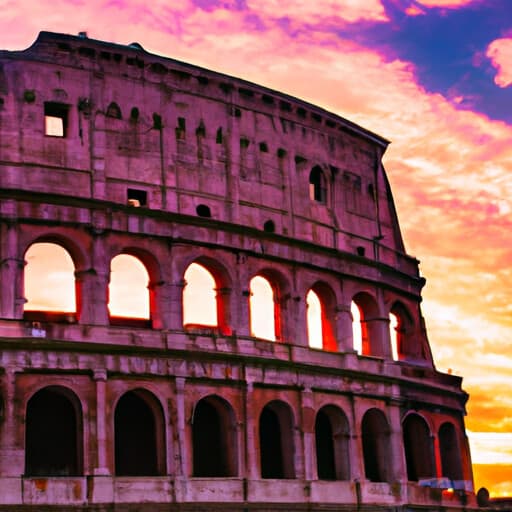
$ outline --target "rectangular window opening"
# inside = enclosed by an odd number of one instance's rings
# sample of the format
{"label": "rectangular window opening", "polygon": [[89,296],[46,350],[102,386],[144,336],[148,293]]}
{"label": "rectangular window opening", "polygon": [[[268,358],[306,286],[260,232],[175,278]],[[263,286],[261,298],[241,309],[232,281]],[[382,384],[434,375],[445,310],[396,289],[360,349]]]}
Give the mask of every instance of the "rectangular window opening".
{"label": "rectangular window opening", "polygon": [[147,191],[136,189],[127,188],[127,202],[129,206],[138,207],[147,206]]}
{"label": "rectangular window opening", "polygon": [[65,138],[67,135],[69,106],[64,104],[53,102],[45,102],[44,106],[45,126],[45,136],[58,137]]}

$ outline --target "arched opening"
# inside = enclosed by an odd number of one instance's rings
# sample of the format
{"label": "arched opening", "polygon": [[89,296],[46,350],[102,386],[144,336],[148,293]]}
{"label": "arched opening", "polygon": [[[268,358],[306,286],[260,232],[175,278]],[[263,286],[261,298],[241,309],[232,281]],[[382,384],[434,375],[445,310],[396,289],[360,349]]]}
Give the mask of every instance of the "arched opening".
{"label": "arched opening", "polygon": [[418,481],[424,478],[431,478],[435,477],[435,468],[433,446],[431,435],[428,426],[423,418],[416,414],[409,414],[405,419],[403,423],[403,432],[404,448],[406,458],[408,481]]}
{"label": "arched opening", "polygon": [[119,476],[153,476],[165,474],[165,447],[163,423],[163,417],[160,404],[149,392],[142,390],[136,390],[125,393],[116,404],[114,419],[115,443],[115,474]]}
{"label": "arched opening", "polygon": [[119,106],[116,102],[112,102],[107,106],[106,116],[109,117],[117,119],[122,119],[122,115],[121,110]]}
{"label": "arched opening", "polygon": [[393,357],[397,360],[412,360],[424,359],[422,348],[419,338],[415,335],[415,330],[414,321],[411,315],[405,306],[401,302],[396,302],[391,309],[390,314],[390,330],[393,353]]}
{"label": "arched opening", "polygon": [[193,447],[193,477],[232,477],[237,475],[237,449],[236,429],[234,413],[230,405],[219,397],[211,396],[199,401],[194,408],[192,429]]}
{"label": "arched opening", "polygon": [[129,254],[119,254],[111,260],[110,275],[110,280],[108,292],[109,301],[108,306],[111,324],[145,326],[150,324],[150,293],[148,288],[149,282],[149,277],[147,269],[140,259]]}
{"label": "arched opening", "polygon": [[209,206],[202,204],[201,204],[196,207],[196,212],[198,216],[207,218],[211,218],[211,211]]}
{"label": "arched opening", "polygon": [[392,356],[395,361],[400,359],[399,350],[399,339],[398,334],[399,322],[399,318],[395,313],[390,313],[389,316],[390,335],[391,343]]}
{"label": "arched opening", "polygon": [[274,233],[275,231],[275,225],[274,221],[270,220],[267,220],[264,224],[263,229],[264,227],[264,231],[270,233]]}
{"label": "arched opening", "polygon": [[279,311],[275,295],[275,291],[269,280],[259,274],[251,279],[250,284],[250,298],[249,302],[250,312],[250,331],[252,336],[272,341],[278,340]]}
{"label": "arched opening", "polygon": [[452,423],[448,422],[442,424],[439,430],[439,442],[442,471],[442,476],[448,478],[453,481],[463,480],[463,474],[460,448],[455,427]]}
{"label": "arched opening", "polygon": [[378,309],[377,304],[373,298],[368,294],[363,292],[356,295],[353,299],[351,305],[351,311],[353,319],[353,330],[354,348],[360,355],[371,356],[383,356],[382,351],[380,335],[378,325]]}
{"label": "arched opening", "polygon": [[307,324],[308,340],[310,348],[323,348],[323,341],[322,318],[323,317],[322,304],[317,294],[312,289],[308,291],[306,296],[307,314]]}
{"label": "arched opening", "polygon": [[31,397],[27,404],[25,429],[25,475],[30,476],[76,476],[82,474],[82,415],[78,400],[72,392],[64,388],[51,386],[40,390]]}
{"label": "arched opening", "polygon": [[362,422],[362,438],[365,473],[366,478],[373,482],[391,482],[392,478],[392,469],[390,463],[391,457],[389,439],[390,432],[388,423],[384,414],[379,409],[371,409],[365,413]]}
{"label": "arched opening", "polygon": [[293,417],[288,405],[278,401],[274,401],[266,405],[261,412],[259,420],[260,460],[261,468],[261,474],[262,478],[287,479],[295,478],[294,457],[293,422]]}
{"label": "arched opening", "polygon": [[216,327],[218,324],[217,299],[217,285],[215,279],[210,271],[200,264],[192,263],[187,269],[184,275],[185,282],[185,286],[183,290],[183,321],[184,327],[205,326]]}
{"label": "arched opening", "polygon": [[317,460],[317,470],[318,478],[322,480],[350,480],[349,450],[349,434],[348,421],[345,415],[341,410],[334,406],[326,406],[318,411],[315,423],[316,456]]}
{"label": "arched opening", "polygon": [[307,329],[309,346],[313,348],[319,348],[331,351],[337,351],[337,345],[334,332],[335,302],[336,302],[330,289],[322,283],[317,283],[314,287],[309,290],[306,296],[307,316]]}
{"label": "arched opening", "polygon": [[26,265],[24,271],[24,294],[27,301],[24,306],[24,317],[29,320],[71,321],[76,318],[77,291],[75,280],[75,265],[69,253],[61,246],[54,243],[39,242],[31,245],[25,253]]}
{"label": "arched opening", "polygon": [[314,166],[310,173],[309,180],[309,196],[312,201],[318,202],[324,204],[327,202],[327,190],[326,179],[322,170],[320,166]]}

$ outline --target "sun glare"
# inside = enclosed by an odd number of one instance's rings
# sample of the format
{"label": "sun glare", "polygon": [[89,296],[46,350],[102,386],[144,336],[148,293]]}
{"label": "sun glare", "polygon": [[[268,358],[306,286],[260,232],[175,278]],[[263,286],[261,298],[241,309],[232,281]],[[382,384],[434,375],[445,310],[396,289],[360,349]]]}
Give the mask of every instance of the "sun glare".
{"label": "sun glare", "polygon": [[275,313],[274,292],[268,280],[260,276],[254,276],[250,283],[250,331],[252,336],[272,341],[276,341],[275,324]]}
{"label": "sun glare", "polygon": [[398,335],[397,330],[399,321],[397,316],[391,312],[389,315],[390,324],[389,322],[390,337],[391,341],[392,356],[394,360],[399,360],[398,351]]}
{"label": "sun glare", "polygon": [[120,254],[112,259],[109,289],[109,301],[108,308],[111,316],[150,319],[149,300],[149,292],[148,288],[149,278],[146,268],[138,258],[127,254]]}
{"label": "sun glare", "polygon": [[359,308],[353,300],[351,303],[352,324],[353,336],[353,347],[356,352],[360,355],[362,354],[362,339],[361,318],[361,314]]}
{"label": "sun glare", "polygon": [[76,311],[74,264],[68,252],[59,245],[51,243],[34,243],[27,251],[25,255],[26,266],[24,273],[24,288],[26,301],[24,311],[43,311],[72,312]]}
{"label": "sun glare", "polygon": [[217,326],[216,282],[212,274],[204,267],[196,263],[192,263],[186,270],[184,277],[186,283],[183,292],[183,325],[191,325]]}
{"label": "sun glare", "polygon": [[311,289],[307,294],[306,298],[307,308],[307,323],[308,341],[310,347],[320,349],[323,347],[322,324],[322,307],[321,302],[317,294]]}

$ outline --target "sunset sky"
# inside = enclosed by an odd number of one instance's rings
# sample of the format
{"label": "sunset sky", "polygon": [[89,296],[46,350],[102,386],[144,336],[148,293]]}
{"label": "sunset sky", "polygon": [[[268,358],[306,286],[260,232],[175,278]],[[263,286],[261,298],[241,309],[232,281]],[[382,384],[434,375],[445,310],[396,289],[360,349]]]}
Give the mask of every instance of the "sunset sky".
{"label": "sunset sky", "polygon": [[21,49],[30,46],[41,29],[74,34],[86,30],[89,37],[125,44],[138,41],[146,50],[240,77],[307,100],[358,123],[392,141],[383,159],[394,195],[407,251],[421,260],[421,274],[427,278],[423,308],[437,369],[464,376],[464,387],[470,394],[468,421],[477,488],[486,485],[494,496],[512,493],[512,45],[512,0],[170,0],[55,0],[51,1],[0,0],[0,48]]}

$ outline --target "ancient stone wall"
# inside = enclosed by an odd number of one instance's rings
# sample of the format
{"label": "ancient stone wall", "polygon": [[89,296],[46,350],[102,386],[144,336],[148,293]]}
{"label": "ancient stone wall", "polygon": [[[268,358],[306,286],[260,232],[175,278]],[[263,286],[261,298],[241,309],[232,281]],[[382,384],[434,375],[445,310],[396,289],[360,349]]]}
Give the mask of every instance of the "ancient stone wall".
{"label": "ancient stone wall", "polygon": [[[202,509],[229,506],[236,510],[313,509],[452,509],[474,504],[470,459],[463,418],[466,398],[460,378],[435,371],[420,310],[422,279],[415,259],[405,253],[389,186],[381,160],[388,141],[342,118],[294,98],[233,78],[147,53],[137,45],[125,46],[43,32],[34,46],[23,52],[0,52],[0,369],[0,508],[102,510]],[[25,308],[26,251],[40,242],[61,246],[73,260],[77,307],[72,313]],[[149,318],[114,317],[107,306],[112,259],[121,253],[135,256],[147,269]],[[184,324],[185,273],[193,262],[208,270],[215,281],[217,325]],[[256,337],[251,327],[251,278],[264,277],[273,289],[274,342]],[[322,346],[313,348],[308,335],[307,294],[313,290],[322,306]],[[362,348],[354,348],[353,305],[361,314]],[[390,313],[398,319],[396,355],[391,349]]]}

